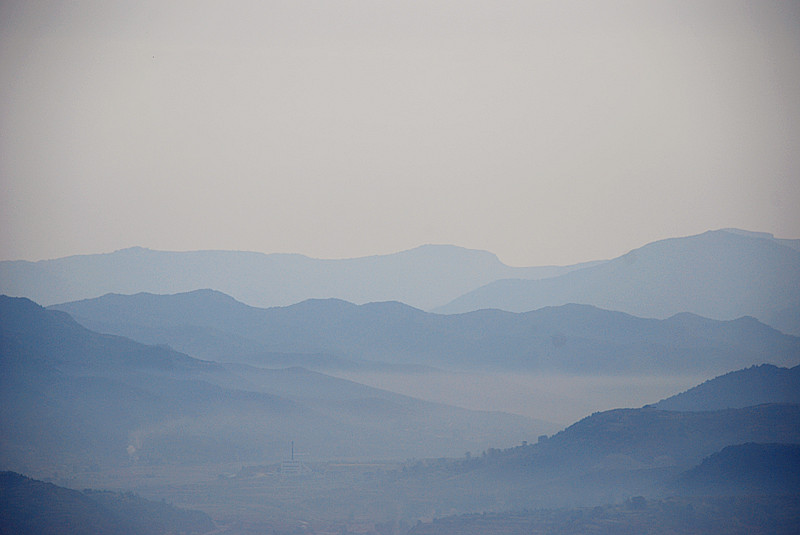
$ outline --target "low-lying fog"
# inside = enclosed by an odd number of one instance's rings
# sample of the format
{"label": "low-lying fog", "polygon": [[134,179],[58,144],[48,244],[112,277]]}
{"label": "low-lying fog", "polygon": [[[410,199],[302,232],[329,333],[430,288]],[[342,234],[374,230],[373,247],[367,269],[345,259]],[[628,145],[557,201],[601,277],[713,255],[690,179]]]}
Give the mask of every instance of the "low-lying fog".
{"label": "low-lying fog", "polygon": [[439,402],[476,410],[504,411],[567,426],[594,412],[618,408],[641,407],[689,389],[712,377],[693,375],[671,376],[579,376],[556,374],[498,373],[486,372],[433,372],[414,374],[375,372],[343,372],[330,373],[339,377],[433,402]]}

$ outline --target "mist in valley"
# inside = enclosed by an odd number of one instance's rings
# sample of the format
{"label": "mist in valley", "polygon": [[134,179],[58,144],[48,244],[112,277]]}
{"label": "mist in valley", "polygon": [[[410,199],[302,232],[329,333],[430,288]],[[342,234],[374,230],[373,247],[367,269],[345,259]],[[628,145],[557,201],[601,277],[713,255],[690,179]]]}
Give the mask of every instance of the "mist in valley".
{"label": "mist in valley", "polygon": [[575,375],[544,373],[455,372],[433,371],[414,373],[340,372],[333,371],[332,375],[379,388],[404,394],[420,399],[482,411],[497,411],[520,415],[551,423],[562,428],[595,412],[626,407],[642,407],[673,395],[714,377],[696,374],[683,376],[645,375]]}

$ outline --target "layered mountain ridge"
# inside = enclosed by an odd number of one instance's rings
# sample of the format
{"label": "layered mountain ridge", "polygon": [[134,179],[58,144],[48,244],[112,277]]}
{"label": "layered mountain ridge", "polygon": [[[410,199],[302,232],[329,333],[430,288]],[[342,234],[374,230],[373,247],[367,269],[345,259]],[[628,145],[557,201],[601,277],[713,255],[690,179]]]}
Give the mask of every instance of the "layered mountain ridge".
{"label": "layered mountain ridge", "polygon": [[299,368],[270,370],[198,360],[164,346],[145,345],[123,337],[95,333],[79,325],[63,312],[47,310],[24,298],[0,298],[0,426],[4,431],[0,439],[0,464],[10,468],[100,465],[104,467],[127,466],[132,464],[205,463],[249,459],[280,459],[290,441],[295,439],[317,458],[404,458],[433,453],[459,455],[466,449],[486,447],[499,438],[516,441],[554,426],[515,415],[475,411],[426,402]]}
{"label": "layered mountain ridge", "polygon": [[800,303],[800,251],[793,240],[777,240],[768,235],[723,230],[682,238],[674,238],[651,243],[608,262],[558,276],[536,281],[513,279],[496,281],[466,294],[433,311],[449,314],[487,308],[496,308],[518,312],[571,303],[589,304],[607,309],[623,311],[641,317],[664,318],[683,312],[690,312],[709,318],[726,320],[750,315],[765,322],[776,321],[785,332],[800,333],[800,324],[795,325],[790,311]]}
{"label": "layered mountain ridge", "polygon": [[359,304],[396,300],[420,309],[448,314],[491,308],[520,312],[570,303],[587,304],[644,317],[665,318],[684,311],[723,321],[750,315],[787,333],[800,335],[800,240],[778,239],[769,234],[727,228],[692,236],[660,240],[637,248],[617,258],[567,266],[509,267],[489,252],[444,245],[428,245],[394,254],[337,260],[321,260],[295,254],[270,254],[230,251],[165,252],[139,248],[126,249],[107,254],[76,256],[36,262],[0,261],[0,293],[23,296],[46,305],[99,297],[109,293],[132,294],[140,293],[175,294],[211,287],[250,305],[262,307],[286,306],[310,299],[335,298]]}
{"label": "layered mountain ridge", "polygon": [[420,308],[430,308],[444,304],[466,292],[495,280],[508,277],[527,278],[547,277],[567,272],[593,263],[562,267],[555,266],[515,268],[505,265],[492,253],[446,245],[428,245],[393,254],[349,259],[316,259],[297,254],[270,254],[234,251],[202,251],[180,252],[158,251],[136,247],[105,254],[83,255],[35,262],[21,261],[0,261],[0,293],[27,297],[43,305],[101,296],[107,293],[145,293],[170,294],[212,287],[254,306],[280,306],[293,304],[311,298],[339,298],[358,303],[375,301],[398,300]]}
{"label": "layered mountain ridge", "polygon": [[572,304],[522,313],[486,310],[454,315],[431,314],[396,302],[357,305],[339,300],[310,300],[292,306],[261,309],[239,303],[217,292],[205,290],[175,295],[113,295],[50,307],[67,312],[90,329],[126,336],[150,344],[166,344],[200,358],[266,366],[289,363],[293,354],[303,362],[302,354],[316,356],[320,369],[362,363],[454,369],[482,369],[593,373],[693,372],[718,373],[756,364],[800,365],[800,339],[779,332],[750,317],[721,322],[686,313],[663,320],[647,319],[585,305]]}

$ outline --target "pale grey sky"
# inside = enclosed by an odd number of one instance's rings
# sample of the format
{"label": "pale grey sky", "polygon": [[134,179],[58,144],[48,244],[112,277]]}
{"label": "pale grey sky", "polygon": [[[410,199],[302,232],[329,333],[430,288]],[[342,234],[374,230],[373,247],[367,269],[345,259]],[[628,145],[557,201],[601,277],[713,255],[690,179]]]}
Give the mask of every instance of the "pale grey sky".
{"label": "pale grey sky", "polygon": [[340,258],[393,252],[426,243],[445,243],[490,250],[511,265],[563,264],[616,256],[653,240],[728,226],[800,238],[800,2],[672,1],[667,2],[405,1],[139,1],[1,1],[0,16],[0,259],[37,259],[109,251],[134,245],[166,250],[225,249],[304,253],[316,257]]}

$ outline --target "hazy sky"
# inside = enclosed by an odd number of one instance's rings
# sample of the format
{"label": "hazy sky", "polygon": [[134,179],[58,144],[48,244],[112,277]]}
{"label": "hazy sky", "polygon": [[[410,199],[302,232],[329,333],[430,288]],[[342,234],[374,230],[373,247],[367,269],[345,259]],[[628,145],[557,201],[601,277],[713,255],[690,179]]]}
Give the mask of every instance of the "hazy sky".
{"label": "hazy sky", "polygon": [[299,253],[332,258],[395,252],[426,243],[448,243],[493,251],[511,265],[560,264],[612,257],[656,239],[733,226],[800,239],[800,2],[672,1],[667,2],[403,1],[143,1],[54,2],[0,1],[0,259],[37,259],[106,251],[137,245],[165,250],[230,249]]}

